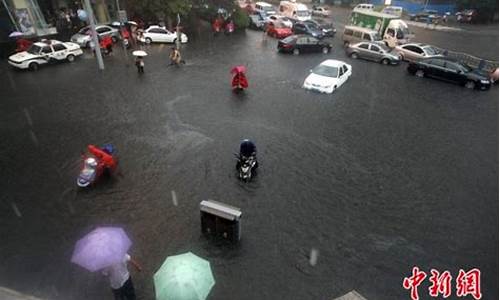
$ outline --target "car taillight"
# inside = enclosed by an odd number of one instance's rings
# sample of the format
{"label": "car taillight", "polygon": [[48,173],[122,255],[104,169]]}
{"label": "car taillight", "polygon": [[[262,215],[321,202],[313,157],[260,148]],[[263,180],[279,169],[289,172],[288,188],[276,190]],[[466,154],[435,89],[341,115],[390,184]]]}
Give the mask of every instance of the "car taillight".
{"label": "car taillight", "polygon": [[282,47],[285,48],[292,48],[292,45],[290,44],[282,44]]}

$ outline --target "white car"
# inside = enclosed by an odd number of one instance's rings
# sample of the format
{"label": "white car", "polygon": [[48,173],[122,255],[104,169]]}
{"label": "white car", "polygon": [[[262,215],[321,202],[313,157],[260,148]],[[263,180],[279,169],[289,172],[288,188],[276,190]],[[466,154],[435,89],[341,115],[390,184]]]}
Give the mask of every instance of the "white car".
{"label": "white car", "polygon": [[11,66],[21,69],[28,69],[36,71],[40,65],[50,63],[48,62],[66,61],[73,62],[77,56],[83,55],[83,52],[79,45],[69,42],[62,42],[55,40],[46,40],[44,41],[34,43],[27,51],[20,52],[10,56],[8,61]]}
{"label": "white car", "polygon": [[414,61],[419,60],[423,58],[436,57],[441,57],[443,56],[438,49],[430,45],[425,44],[421,43],[409,43],[407,44],[399,45],[395,47],[394,51],[398,54],[401,60]]}
{"label": "white car", "polygon": [[[177,39],[177,32],[172,32],[163,27],[158,26],[154,25],[156,26],[151,26],[144,31],[143,38],[145,43],[149,44],[153,42],[175,43]],[[181,33],[181,43],[188,43],[188,37],[183,33]]]}
{"label": "white car", "polygon": [[[90,48],[91,41],[92,37],[91,36],[90,27],[86,26],[81,29],[75,34],[71,38],[71,42],[75,43],[83,47]],[[120,39],[120,35],[117,29],[110,26],[104,25],[96,25],[96,32],[99,37],[111,36],[111,37],[115,43]]]}
{"label": "white car", "polygon": [[282,25],[286,27],[291,28],[293,27],[293,23],[289,18],[277,15],[270,15],[272,16],[268,16],[266,21],[269,22],[280,22]]}
{"label": "white car", "polygon": [[327,8],[323,7],[313,7],[312,12],[313,17],[314,15],[324,17],[329,17],[331,13],[330,12]]}
{"label": "white car", "polygon": [[313,69],[311,71],[310,75],[304,80],[303,88],[316,91],[323,93],[333,93],[333,91],[339,88],[352,74],[352,66],[344,62],[336,60],[329,59],[324,61]]}

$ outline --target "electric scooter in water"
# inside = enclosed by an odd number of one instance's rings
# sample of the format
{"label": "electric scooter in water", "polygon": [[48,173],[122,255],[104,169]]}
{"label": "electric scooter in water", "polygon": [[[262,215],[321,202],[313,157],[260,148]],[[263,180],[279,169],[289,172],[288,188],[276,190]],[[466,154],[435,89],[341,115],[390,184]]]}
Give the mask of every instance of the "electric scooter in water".
{"label": "electric scooter in water", "polygon": [[235,154],[237,161],[236,168],[238,172],[238,178],[246,182],[251,180],[256,174],[256,170],[258,167],[258,163],[256,153],[256,148],[255,144],[251,141],[246,139],[241,142],[240,146],[240,150],[239,154]]}
{"label": "electric scooter in water", "polygon": [[[104,175],[111,175],[111,171],[101,160],[103,159],[91,154],[84,155],[83,167],[81,170],[77,179],[77,186],[83,188],[89,187],[93,184],[100,178]],[[112,144],[108,144],[98,149],[98,151],[101,151],[106,155],[113,157],[116,152]]]}

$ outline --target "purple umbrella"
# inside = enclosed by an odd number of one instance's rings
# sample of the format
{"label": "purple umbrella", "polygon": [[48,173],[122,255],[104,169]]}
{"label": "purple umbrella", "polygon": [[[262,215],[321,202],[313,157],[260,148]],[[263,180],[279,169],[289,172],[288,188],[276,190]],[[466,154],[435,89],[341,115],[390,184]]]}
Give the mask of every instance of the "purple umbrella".
{"label": "purple umbrella", "polygon": [[78,241],[75,247],[71,261],[83,267],[92,272],[99,270],[121,261],[124,257],[132,243],[122,228],[116,227],[99,227],[94,230]]}

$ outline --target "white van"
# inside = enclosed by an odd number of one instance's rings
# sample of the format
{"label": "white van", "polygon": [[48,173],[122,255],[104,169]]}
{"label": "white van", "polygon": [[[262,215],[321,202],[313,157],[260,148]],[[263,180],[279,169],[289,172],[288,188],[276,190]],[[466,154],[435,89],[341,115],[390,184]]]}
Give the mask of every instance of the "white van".
{"label": "white van", "polygon": [[259,13],[264,16],[268,16],[276,14],[275,8],[270,4],[265,2],[257,2],[256,4],[255,2],[255,7],[254,11]]}
{"label": "white van", "polygon": [[365,3],[361,3],[361,4],[356,5],[354,9],[361,9],[368,10],[372,10],[374,9],[374,5],[372,4]]}
{"label": "white van", "polygon": [[400,17],[402,17],[403,13],[403,7],[397,6],[386,6],[382,11],[382,13],[393,15]]}
{"label": "white van", "polygon": [[294,2],[296,1],[281,1],[280,3],[279,10],[279,14],[286,17],[298,20],[299,21],[303,21],[310,20],[311,18],[311,12],[307,7],[305,4]]}

